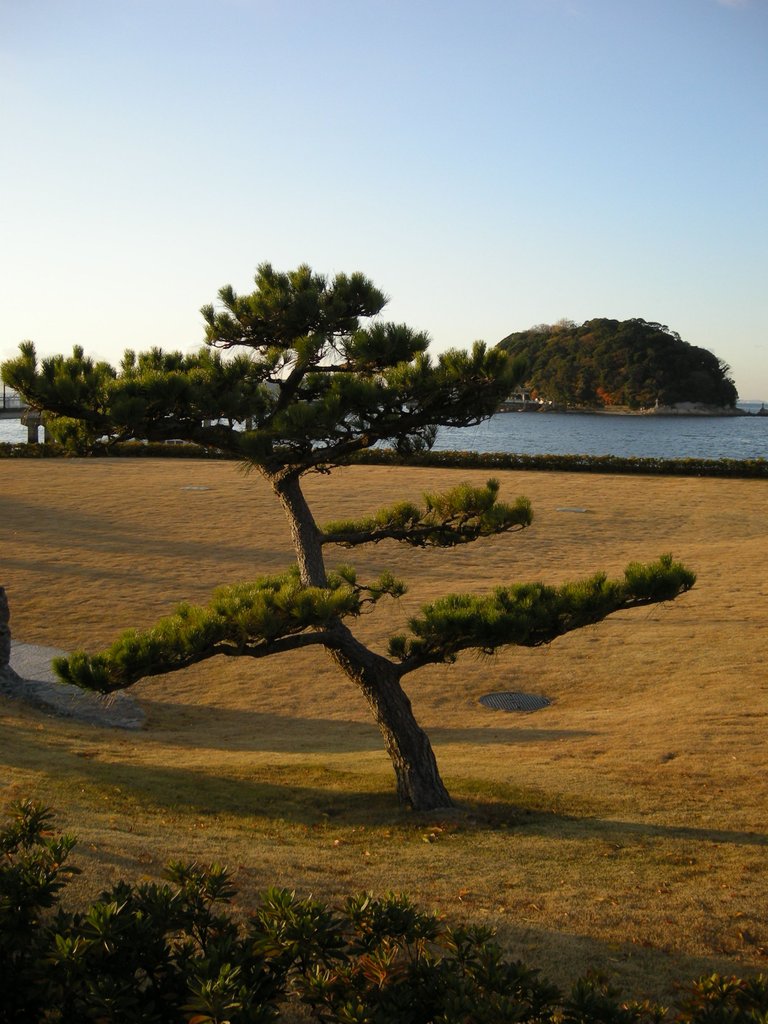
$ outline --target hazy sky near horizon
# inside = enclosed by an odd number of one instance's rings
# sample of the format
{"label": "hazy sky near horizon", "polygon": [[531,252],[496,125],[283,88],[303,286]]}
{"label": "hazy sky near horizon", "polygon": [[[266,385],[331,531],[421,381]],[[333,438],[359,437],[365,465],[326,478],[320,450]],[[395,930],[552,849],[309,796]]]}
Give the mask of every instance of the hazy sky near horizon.
{"label": "hazy sky near horizon", "polygon": [[742,399],[768,400],[768,0],[0,0],[0,358],[8,358],[29,337],[44,355],[81,345],[90,353],[116,362],[125,347],[194,350],[204,337],[199,309],[227,282],[245,292],[260,261],[286,270],[306,261],[321,272],[362,270],[392,298],[385,316],[430,332],[436,350],[484,339],[490,343],[535,323],[602,316],[660,321],[729,363]]}

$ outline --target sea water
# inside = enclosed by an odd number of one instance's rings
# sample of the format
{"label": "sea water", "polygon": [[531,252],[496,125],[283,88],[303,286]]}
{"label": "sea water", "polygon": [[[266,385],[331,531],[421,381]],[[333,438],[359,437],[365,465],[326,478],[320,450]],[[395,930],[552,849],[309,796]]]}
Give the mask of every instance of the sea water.
{"label": "sea water", "polygon": [[[748,416],[728,417],[629,415],[535,412],[498,414],[476,426],[460,428],[440,428],[434,449],[482,452],[510,452],[518,454],[569,454],[610,455],[622,457],[741,459],[768,458],[768,417]],[[26,442],[28,430],[16,420],[0,420],[0,442]],[[738,407],[753,413],[759,411],[762,402],[744,403]]]}
{"label": "sea water", "polygon": [[[517,454],[566,454],[609,455],[621,457],[735,459],[768,458],[768,416],[736,416],[732,417],[636,415],[536,412],[499,413],[477,426],[458,428],[440,428],[434,449],[482,452],[509,452]],[[758,411],[763,403],[742,403],[739,407],[753,413]]]}

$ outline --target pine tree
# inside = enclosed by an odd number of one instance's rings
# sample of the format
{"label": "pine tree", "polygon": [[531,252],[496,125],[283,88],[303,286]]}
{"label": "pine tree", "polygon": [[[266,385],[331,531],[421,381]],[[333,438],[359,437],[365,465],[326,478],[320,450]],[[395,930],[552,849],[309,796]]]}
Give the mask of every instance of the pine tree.
{"label": "pine tree", "polygon": [[284,574],[217,590],[207,607],[183,606],[148,631],[126,633],[108,650],[90,656],[80,651],[55,663],[62,680],[106,693],[129,686],[143,677],[177,670],[220,654],[258,658],[312,646],[321,647],[360,688],[383,735],[394,768],[399,799],[420,811],[451,806],[427,735],[417,723],[401,680],[427,664],[450,663],[467,648],[490,653],[503,645],[537,646],[624,608],[673,598],[693,585],[694,575],[667,555],[651,565],[629,565],[623,579],[610,581],[603,575],[556,588],[537,583],[499,587],[490,596],[449,595],[426,606],[410,621],[408,634],[391,637],[386,655],[361,644],[348,624],[368,605],[404,594],[405,584],[390,574],[363,584],[350,566],[327,570],[323,549],[331,543],[348,547],[389,539],[421,547],[448,547],[527,527],[533,515],[527,499],[501,503],[496,479],[479,488],[464,484],[445,493],[425,495],[422,505],[403,501],[360,520],[318,525],[302,491],[302,478],[310,471],[327,472],[382,441],[406,453],[431,445],[437,427],[474,425],[491,415],[520,379],[521,368],[502,351],[476,342],[470,351],[451,350],[431,359],[427,334],[377,319],[387,299],[362,273],[324,278],[305,265],[284,274],[265,263],[258,268],[253,293],[238,296],[230,286],[219,290],[219,304],[205,306],[206,346],[193,355],[160,351],[126,352],[119,369],[86,358],[82,350],[38,362],[33,344],[24,342],[20,356],[2,365],[3,379],[46,415],[47,430],[77,451],[96,451],[122,440],[181,438],[240,458],[263,475],[287,515],[297,565]]}

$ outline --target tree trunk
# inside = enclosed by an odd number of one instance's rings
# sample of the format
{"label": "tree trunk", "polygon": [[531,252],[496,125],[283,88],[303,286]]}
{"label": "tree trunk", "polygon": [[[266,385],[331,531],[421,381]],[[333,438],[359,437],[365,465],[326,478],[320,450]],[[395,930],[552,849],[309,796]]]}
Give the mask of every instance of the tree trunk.
{"label": "tree trunk", "polygon": [[333,631],[339,645],[328,649],[333,659],[360,688],[367,700],[384,739],[385,747],[391,759],[395,773],[398,799],[418,812],[453,807],[453,802],[441,779],[429,738],[414,717],[410,700],[400,684],[397,667],[356,640],[346,626],[340,623]]}
{"label": "tree trunk", "polygon": [[320,534],[311,511],[302,492],[299,479],[293,475],[283,478],[268,477],[288,519],[293,544],[299,568],[301,581],[306,586],[327,587],[327,581]]}
{"label": "tree trunk", "polygon": [[[345,624],[339,621],[330,631],[332,641],[328,647],[330,655],[345,673],[363,692],[381,732],[395,771],[398,799],[420,811],[451,807],[452,801],[441,779],[429,738],[417,723],[408,697],[401,686],[397,665],[371,651],[356,639]],[[297,477],[290,476],[282,479],[269,479],[287,515],[302,581],[307,586],[327,587],[327,581],[320,533],[304,497]]]}

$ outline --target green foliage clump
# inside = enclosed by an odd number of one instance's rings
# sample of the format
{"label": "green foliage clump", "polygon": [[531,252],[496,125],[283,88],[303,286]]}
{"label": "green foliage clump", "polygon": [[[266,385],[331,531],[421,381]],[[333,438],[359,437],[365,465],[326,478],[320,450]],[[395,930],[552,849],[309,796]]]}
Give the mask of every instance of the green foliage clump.
{"label": "green foliage clump", "polygon": [[323,528],[323,532],[326,538],[342,534],[373,533],[380,533],[384,531],[397,530],[407,531],[418,523],[422,515],[422,510],[412,502],[404,501],[382,508],[373,514],[356,520],[350,519],[341,519],[328,522]]}
{"label": "green foliage clump", "polygon": [[221,867],[171,864],[166,873],[168,883],[131,885],[120,881],[83,912],[52,910],[67,875],[77,870],[64,863],[75,842],[70,837],[48,838],[51,813],[28,801],[12,806],[13,820],[0,835],[0,1022],[33,1021],[54,1024],[79,1024],[86,1021],[110,1021],[119,1024],[178,1022],[264,1024],[277,1018],[277,1002],[285,989],[285,977],[219,907],[230,901],[233,892],[227,872]]}
{"label": "green foliage clump", "polygon": [[665,554],[655,563],[630,563],[625,570],[625,589],[637,602],[671,600],[680,593],[689,589],[695,581],[695,575],[679,562],[674,562],[670,554]]}
{"label": "green foliage clump", "polygon": [[393,539],[418,547],[447,547],[471,542],[477,539],[527,527],[534,517],[528,498],[520,497],[512,504],[498,502],[499,481],[491,477],[483,488],[463,483],[445,492],[425,494],[423,508],[411,502],[401,502],[378,510],[375,514],[356,520],[336,520],[323,527],[323,542],[347,546]]}
{"label": "green foliage clump", "polygon": [[718,407],[734,407],[738,394],[727,365],[708,350],[689,344],[667,326],[637,318],[624,321],[596,317],[578,326],[568,320],[552,325],[542,324],[525,331],[510,334],[498,344],[506,353],[525,361],[527,386],[538,396],[549,401],[570,406],[598,407],[620,405],[636,408],[691,402]]}
{"label": "green foliage clump", "polygon": [[609,580],[602,572],[585,579],[555,587],[536,582],[495,588],[488,596],[452,594],[423,606],[420,616],[409,620],[410,636],[397,636],[390,639],[390,653],[401,660],[419,663],[454,660],[460,651],[471,647],[490,654],[501,646],[511,644],[527,647],[541,646],[566,633],[599,621],[617,610],[662,600],[669,600],[692,588],[696,575],[666,554],[653,563],[628,565],[623,580]]}
{"label": "green foliage clump", "polygon": [[44,410],[47,431],[70,450],[82,453],[104,451],[124,441],[181,439],[243,460],[271,474],[289,465],[299,470],[345,464],[353,453],[385,440],[403,453],[431,447],[436,426],[474,424],[491,414],[518,380],[520,367],[501,350],[477,343],[467,352],[453,350],[430,358],[428,335],[402,324],[371,322],[386,306],[386,296],[361,273],[339,274],[330,279],[305,265],[284,273],[263,262],[255,274],[256,291],[239,296],[230,285],[219,290],[219,305],[206,304],[201,311],[206,324],[205,346],[195,353],[127,350],[118,368],[89,360],[79,347],[71,355],[38,360],[33,343],[24,342],[17,357],[1,363],[1,377],[35,409]]}
{"label": "green foliage clump", "polygon": [[[311,630],[321,630],[343,617],[360,615],[367,604],[375,604],[384,596],[400,597],[405,586],[389,572],[369,586],[358,585],[354,569],[341,567],[329,575],[327,587],[307,587],[302,584],[297,570],[244,583],[218,588],[208,606],[180,605],[173,614],[159,620],[150,630],[127,630],[105,651],[91,655],[81,651],[54,659],[53,666],[62,681],[104,693],[120,689],[141,678],[175,670],[219,654],[259,656],[274,652],[275,644]],[[315,632],[308,642],[320,642],[321,633]]]}
{"label": "green foliage clump", "polygon": [[339,909],[283,889],[268,889],[250,917],[239,922],[227,908],[235,894],[228,871],[219,865],[169,864],[163,884],[118,882],[85,910],[73,911],[57,906],[59,892],[75,869],[65,863],[75,840],[48,834],[52,816],[47,810],[26,800],[11,807],[12,819],[0,833],[0,1024],[23,1021],[57,1024],[108,1021],[112,1024],[260,1024],[294,1018],[299,1005],[328,1024],[649,1024],[762,1024],[768,1012],[768,977],[742,979],[710,975],[685,988],[677,1006],[669,1010],[652,1002],[628,1002],[597,972],[577,980],[567,996],[527,965],[507,960],[489,928],[447,925],[400,895],[349,897]]}
{"label": "green foliage clump", "polygon": [[29,801],[23,801],[12,807],[13,816],[0,833],[0,1021],[42,1020],[48,996],[39,986],[41,964],[48,952],[50,944],[46,914],[55,904],[68,876],[78,873],[78,869],[65,863],[76,842],[72,836],[51,837],[49,830],[53,817],[50,811]]}

